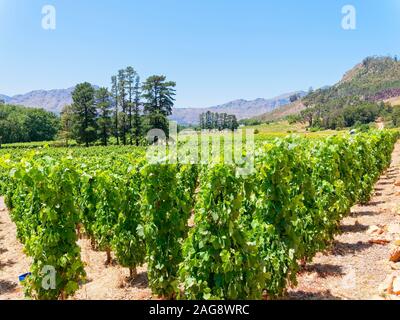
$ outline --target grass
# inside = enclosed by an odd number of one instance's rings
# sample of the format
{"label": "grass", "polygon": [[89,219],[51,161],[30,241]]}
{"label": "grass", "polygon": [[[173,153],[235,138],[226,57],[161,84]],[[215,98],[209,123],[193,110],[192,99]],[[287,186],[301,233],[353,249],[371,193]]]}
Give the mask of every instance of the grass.
{"label": "grass", "polygon": [[306,124],[301,124],[297,123],[293,124],[289,124],[286,120],[269,124],[261,124],[263,125],[244,127],[257,130],[256,140],[261,140],[268,139],[276,137],[283,137],[292,134],[298,134],[301,136],[312,138],[326,137],[327,136],[335,135],[348,131],[325,130],[321,131],[313,132],[308,131]]}

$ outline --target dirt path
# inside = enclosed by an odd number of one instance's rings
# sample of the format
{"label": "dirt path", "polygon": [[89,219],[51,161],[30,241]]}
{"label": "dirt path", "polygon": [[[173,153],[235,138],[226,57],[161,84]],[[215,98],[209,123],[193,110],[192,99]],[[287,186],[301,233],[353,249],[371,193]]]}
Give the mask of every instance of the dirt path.
{"label": "dirt path", "polygon": [[30,261],[23,252],[23,247],[16,238],[16,227],[12,222],[5,207],[3,198],[1,196],[0,201],[0,300],[9,299],[14,299],[23,298],[23,293],[22,288],[18,282],[18,276],[29,271]]}
{"label": "dirt path", "polygon": [[[395,186],[400,179],[400,143],[398,143],[394,152],[391,167],[381,178],[376,186],[374,196],[367,206],[355,206],[352,210],[352,215],[343,221],[341,227],[343,233],[336,237],[332,250],[324,254],[319,254],[301,273],[298,278],[299,282],[297,287],[289,290],[287,299],[373,299],[378,297],[379,287],[387,276],[392,273],[394,265],[389,263],[390,244],[383,245],[371,243],[370,240],[386,240],[391,242],[400,238],[400,186]],[[139,268],[139,278],[132,284],[127,284],[125,278],[128,274],[127,270],[118,266],[104,267],[105,253],[92,251],[88,240],[79,240],[82,251],[82,258],[85,262],[88,280],[77,293],[74,299],[153,299],[151,292],[147,285],[146,268]],[[16,238],[16,230],[7,212],[2,198],[0,198],[0,300],[7,299],[24,299],[22,288],[18,282],[18,275],[29,271],[30,260],[23,254],[23,248]],[[370,232],[375,227],[377,231],[374,235]]]}
{"label": "dirt path", "polygon": [[[400,143],[398,143],[393,154],[392,163],[389,169],[380,179],[375,187],[375,194],[368,205],[362,206],[358,205],[352,208],[352,215],[344,219],[341,224],[342,234],[336,237],[332,249],[324,254],[318,254],[312,263],[308,265],[298,277],[299,282],[296,288],[289,290],[288,299],[379,299],[379,288],[388,276],[394,272],[395,268],[400,268],[400,264],[389,263],[389,256],[393,241],[400,239],[400,186],[396,186],[400,180]],[[386,245],[371,243],[371,240],[385,240],[391,242]]]}

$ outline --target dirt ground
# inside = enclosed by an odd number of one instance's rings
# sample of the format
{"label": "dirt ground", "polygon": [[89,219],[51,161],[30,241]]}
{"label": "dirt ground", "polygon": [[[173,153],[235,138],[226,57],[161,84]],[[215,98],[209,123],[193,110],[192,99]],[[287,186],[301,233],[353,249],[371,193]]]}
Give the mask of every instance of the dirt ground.
{"label": "dirt ground", "polygon": [[[87,274],[87,278],[86,282],[75,295],[73,299],[78,300],[142,300],[153,299],[151,291],[148,287],[146,269],[146,267],[138,268],[138,277],[134,282],[130,283],[125,279],[129,274],[128,269],[123,268],[115,264],[109,267],[105,267],[106,254],[103,252],[92,251],[89,240],[84,239],[78,241],[82,250],[81,254],[82,258],[86,265],[85,270]],[[24,299],[23,289],[18,280],[18,276],[29,271],[30,261],[23,252],[23,247],[16,238],[16,229],[5,209],[4,200],[0,197],[0,300],[13,300]]]}
{"label": "dirt ground", "polygon": [[[400,268],[400,264],[389,263],[389,254],[394,240],[400,240],[400,165],[400,143],[395,146],[391,167],[380,179],[375,188],[375,194],[367,206],[355,206],[352,210],[352,215],[344,219],[341,226],[342,234],[336,237],[332,249],[324,253],[318,254],[313,261],[304,268],[298,278],[298,285],[294,288],[289,289],[287,299],[313,300],[320,299],[381,299],[379,295],[379,287],[384,281],[396,268]],[[147,276],[145,267],[138,269],[139,276],[132,284],[125,281],[129,271],[116,265],[104,267],[105,253],[92,251],[88,240],[79,240],[82,251],[82,259],[86,263],[87,281],[76,294],[74,299],[96,300],[101,299],[136,300],[154,299],[147,284]],[[30,260],[23,254],[23,248],[16,238],[16,230],[5,208],[4,201],[0,197],[0,300],[17,299],[24,299],[22,288],[18,281],[18,276],[29,271]]]}

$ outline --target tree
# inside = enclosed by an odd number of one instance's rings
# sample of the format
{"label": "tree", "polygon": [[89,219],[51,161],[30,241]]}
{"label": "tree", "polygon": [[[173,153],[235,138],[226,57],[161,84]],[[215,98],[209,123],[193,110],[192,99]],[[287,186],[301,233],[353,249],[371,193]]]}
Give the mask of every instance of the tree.
{"label": "tree", "polygon": [[127,67],[125,71],[126,79],[126,87],[128,98],[127,108],[128,126],[127,130],[129,133],[130,144],[132,145],[133,143],[132,131],[133,125],[133,110],[134,106],[135,86],[135,82],[137,73],[136,72],[132,67]]}
{"label": "tree", "polygon": [[237,120],[236,115],[231,115],[230,125],[229,129],[233,131],[237,129],[238,129],[239,125],[238,121]]}
{"label": "tree", "polygon": [[135,140],[136,146],[139,146],[142,133],[142,121],[140,113],[141,99],[141,95],[140,78],[138,74],[136,74],[134,92],[135,99],[134,97],[133,121],[133,135]]}
{"label": "tree", "polygon": [[311,127],[313,126],[313,124],[314,110],[311,108],[307,108],[301,112],[301,118],[306,122],[308,122],[310,128]]}
{"label": "tree", "polygon": [[121,107],[121,111],[119,115],[120,127],[120,133],[122,140],[123,144],[126,145],[127,143],[126,137],[127,129],[127,110],[128,104],[126,98],[127,98],[126,85],[127,81],[126,80],[126,73],[123,69],[118,71],[118,84],[119,100],[119,104]]}
{"label": "tree", "polygon": [[2,136],[2,143],[30,142],[33,141],[45,141],[54,140],[55,137],[60,127],[60,121],[59,117],[52,113],[42,109],[19,107],[21,106],[5,105],[0,105],[0,136]]}
{"label": "tree", "polygon": [[61,112],[61,128],[59,134],[59,135],[61,139],[65,140],[65,144],[67,148],[69,144],[69,140],[73,138],[72,128],[73,126],[73,110],[71,105],[68,105],[64,106]]}
{"label": "tree", "polygon": [[96,91],[95,97],[97,110],[99,116],[97,122],[98,122],[98,126],[100,130],[100,135],[103,146],[107,146],[112,124],[111,113],[112,113],[111,109],[112,107],[110,98],[110,94],[107,88],[101,88]]}
{"label": "tree", "polygon": [[205,113],[201,113],[199,117],[200,119],[199,121],[200,129],[203,130],[205,129]]}
{"label": "tree", "polygon": [[396,127],[400,126],[400,106],[396,106],[393,108],[392,119],[393,125]]}
{"label": "tree", "polygon": [[300,97],[298,93],[291,95],[289,99],[291,103],[292,103],[298,100]]}
{"label": "tree", "polygon": [[229,129],[233,131],[237,129],[239,126],[239,124],[235,115],[229,115],[225,113],[212,113],[211,111],[207,111],[207,112],[201,114],[200,117],[200,129],[214,130],[212,129],[221,131],[225,129]]}
{"label": "tree", "polygon": [[73,134],[78,143],[85,143],[86,147],[89,147],[89,144],[97,139],[97,132],[96,134],[97,124],[96,119],[97,115],[96,108],[94,103],[94,99],[95,91],[91,84],[87,82],[78,84],[72,94],[73,103],[72,106],[74,123],[73,126]]}
{"label": "tree", "polygon": [[148,121],[148,129],[160,129],[164,131],[167,138],[169,134],[167,117],[172,114],[172,108],[174,104],[175,89],[176,83],[171,81],[166,81],[166,77],[154,75],[148,78],[144,83],[142,88],[143,90],[143,98],[145,99],[144,106],[144,111]]}
{"label": "tree", "polygon": [[207,111],[205,115],[205,127],[207,130],[211,130],[213,128],[212,113],[209,111]]}
{"label": "tree", "polygon": [[59,130],[59,118],[54,114],[46,111],[42,109],[35,109],[28,113],[27,117],[24,122],[25,130],[27,130],[29,140],[34,141],[45,141],[52,140],[56,135]]}
{"label": "tree", "polygon": [[116,137],[117,141],[117,145],[119,145],[119,129],[118,116],[119,118],[118,109],[118,104],[119,100],[118,91],[118,80],[116,76],[112,76],[111,80],[112,84],[111,94],[113,99],[114,111],[114,116],[113,114],[114,120],[114,136]]}

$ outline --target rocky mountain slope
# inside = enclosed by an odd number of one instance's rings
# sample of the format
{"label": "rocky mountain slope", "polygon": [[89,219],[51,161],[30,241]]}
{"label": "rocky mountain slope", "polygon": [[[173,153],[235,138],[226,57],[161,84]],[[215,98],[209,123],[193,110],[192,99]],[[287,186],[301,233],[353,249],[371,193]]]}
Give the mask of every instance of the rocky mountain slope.
{"label": "rocky mountain slope", "polygon": [[283,110],[268,112],[255,118],[261,120],[276,120],[288,115],[297,114],[308,106],[313,106],[319,104],[323,105],[335,99],[355,96],[359,97],[363,100],[388,102],[399,101],[400,91],[400,62],[395,58],[384,56],[386,57],[367,57],[353,68],[345,73],[342,79],[334,85],[329,87],[320,89],[308,94],[295,104],[285,106]]}

